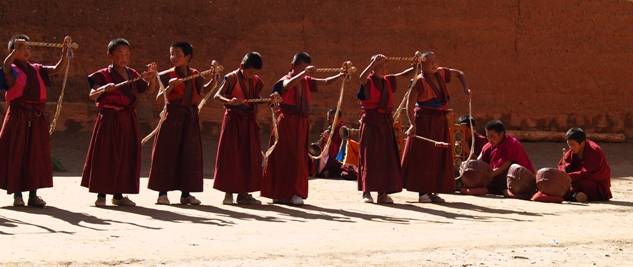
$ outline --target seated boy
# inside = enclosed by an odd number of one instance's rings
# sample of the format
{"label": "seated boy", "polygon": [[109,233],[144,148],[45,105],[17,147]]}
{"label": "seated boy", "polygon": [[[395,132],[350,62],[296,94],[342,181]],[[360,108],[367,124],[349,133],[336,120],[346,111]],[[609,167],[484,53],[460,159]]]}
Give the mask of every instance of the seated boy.
{"label": "seated boy", "polygon": [[591,201],[606,201],[613,197],[610,190],[610,169],[602,149],[593,141],[586,139],[586,135],[582,129],[574,127],[567,131],[566,135],[567,143],[570,149],[561,160],[558,165],[559,170],[567,172],[572,177],[572,184],[566,195],[564,196],[565,200],[582,202]]}
{"label": "seated boy", "polygon": [[327,116],[328,129],[322,132],[320,142],[322,150],[325,146],[330,133],[330,129],[334,127],[332,140],[327,154],[317,161],[316,167],[317,176],[326,178],[335,177],[340,177],[347,179],[356,180],[356,172],[353,166],[344,165],[336,159],[340,149],[341,149],[342,139],[340,136],[340,129],[345,125],[343,122],[343,116],[342,111],[339,110],[338,118],[337,122],[334,122],[334,116],[336,112],[336,108],[332,108],[327,112]]}
{"label": "seated boy", "polygon": [[501,195],[507,188],[507,173],[511,164],[516,163],[526,168],[534,174],[534,167],[523,147],[517,139],[505,133],[505,126],[500,120],[493,120],[488,122],[485,128],[487,138],[489,142],[482,148],[482,152],[478,159],[490,164],[493,169],[493,180],[487,187],[490,194],[496,194]]}

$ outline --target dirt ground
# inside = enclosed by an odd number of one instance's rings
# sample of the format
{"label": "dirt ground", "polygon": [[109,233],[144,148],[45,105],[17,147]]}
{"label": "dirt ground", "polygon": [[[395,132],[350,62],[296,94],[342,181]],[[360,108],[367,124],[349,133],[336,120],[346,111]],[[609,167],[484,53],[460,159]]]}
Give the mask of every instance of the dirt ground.
{"label": "dirt ground", "polygon": [[[446,194],[446,204],[419,204],[415,193],[405,192],[393,195],[396,205],[362,204],[354,182],[332,179],[310,179],[310,196],[304,206],[298,207],[271,204],[269,199],[261,198],[265,203],[260,206],[221,206],[222,193],[212,189],[212,174],[217,138],[204,137],[205,157],[205,192],[195,194],[204,204],[200,206],[155,205],[157,193],[146,189],[150,146],[144,146],[141,194],[130,196],[139,206],[96,208],[94,204],[95,196],[79,185],[80,173],[89,139],[87,133],[55,133],[52,138],[53,152],[70,171],[55,173],[55,187],[38,191],[49,204],[45,209],[11,206],[12,198],[7,195],[0,199],[0,237],[3,247],[0,251],[4,266],[338,266],[623,266],[633,265],[633,233],[630,229],[633,207],[633,173],[630,168],[632,144],[602,144],[613,172],[612,190],[614,198],[608,202],[584,204],[572,203],[554,204],[538,203],[492,196],[478,197]],[[561,153],[562,143],[523,143],[536,167],[554,166]],[[177,201],[180,192],[170,192],[172,202]]]}

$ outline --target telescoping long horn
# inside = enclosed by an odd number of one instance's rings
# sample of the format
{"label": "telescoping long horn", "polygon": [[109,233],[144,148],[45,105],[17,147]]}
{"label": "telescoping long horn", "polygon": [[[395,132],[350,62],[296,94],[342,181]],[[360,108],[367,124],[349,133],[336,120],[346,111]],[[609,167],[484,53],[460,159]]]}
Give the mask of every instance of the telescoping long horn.
{"label": "telescoping long horn", "polygon": [[340,134],[341,139],[345,140],[348,139],[348,138],[350,134],[354,134],[360,131],[359,130],[359,129],[344,127],[346,126],[342,126],[339,131],[339,136]]}
{"label": "telescoping long horn", "polygon": [[320,142],[314,142],[309,145],[308,150],[309,154],[316,157],[317,156],[319,156],[322,152],[321,148],[320,147]]}

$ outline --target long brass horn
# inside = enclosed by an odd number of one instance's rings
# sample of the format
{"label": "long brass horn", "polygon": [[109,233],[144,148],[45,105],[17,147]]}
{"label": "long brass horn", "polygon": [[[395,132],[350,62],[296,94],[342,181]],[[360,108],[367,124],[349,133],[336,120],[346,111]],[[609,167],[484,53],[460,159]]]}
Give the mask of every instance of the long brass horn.
{"label": "long brass horn", "polygon": [[340,134],[341,139],[345,140],[348,139],[348,138],[350,134],[354,134],[360,131],[359,130],[359,129],[352,128],[348,128],[344,126],[342,126],[339,131],[339,136]]}
{"label": "long brass horn", "polygon": [[322,151],[320,147],[321,146],[321,142],[317,141],[310,144],[308,148],[308,153],[313,156],[315,156],[315,157],[320,155]]}
{"label": "long brass horn", "polygon": [[[326,139],[325,141],[322,135],[319,140],[310,144],[308,147],[308,153],[314,157],[318,157],[322,152],[321,146],[323,143],[328,141]],[[330,124],[326,130],[328,132],[331,130],[332,126]]]}

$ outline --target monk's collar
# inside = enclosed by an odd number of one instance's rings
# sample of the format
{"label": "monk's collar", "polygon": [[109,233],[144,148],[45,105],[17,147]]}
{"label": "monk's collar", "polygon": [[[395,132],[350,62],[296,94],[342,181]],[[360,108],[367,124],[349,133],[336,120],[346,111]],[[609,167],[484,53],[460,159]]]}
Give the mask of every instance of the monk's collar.
{"label": "monk's collar", "polygon": [[[108,67],[108,70],[109,72],[116,71],[114,66],[112,65],[114,64],[110,64]],[[126,72],[128,71],[128,67],[127,66],[123,66],[123,68]]]}

